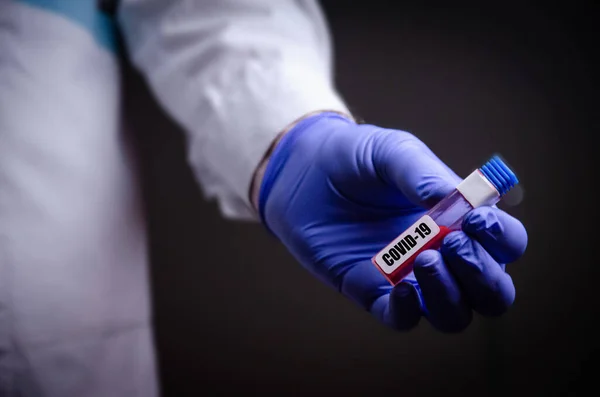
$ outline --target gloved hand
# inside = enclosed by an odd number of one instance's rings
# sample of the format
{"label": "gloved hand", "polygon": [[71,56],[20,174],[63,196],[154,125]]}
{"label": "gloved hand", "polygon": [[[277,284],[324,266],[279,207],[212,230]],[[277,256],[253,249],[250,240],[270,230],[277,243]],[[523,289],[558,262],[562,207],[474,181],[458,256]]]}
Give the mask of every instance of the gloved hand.
{"label": "gloved hand", "polygon": [[264,223],[304,267],[370,312],[385,324],[399,330],[407,330],[415,326],[424,314],[436,329],[446,332],[459,332],[471,322],[473,310],[483,315],[500,315],[513,303],[515,292],[511,277],[505,272],[505,265],[523,255],[527,242],[526,230],[519,221],[497,208],[483,207],[471,211],[464,219],[462,230],[447,234],[439,251],[426,250],[415,259],[414,272],[393,288],[371,262],[371,257],[419,218],[428,209],[454,189],[461,179],[437,158],[426,145],[410,133],[359,124],[335,113],[325,112],[305,119],[292,128],[276,146],[267,165],[259,192],[259,213]]}

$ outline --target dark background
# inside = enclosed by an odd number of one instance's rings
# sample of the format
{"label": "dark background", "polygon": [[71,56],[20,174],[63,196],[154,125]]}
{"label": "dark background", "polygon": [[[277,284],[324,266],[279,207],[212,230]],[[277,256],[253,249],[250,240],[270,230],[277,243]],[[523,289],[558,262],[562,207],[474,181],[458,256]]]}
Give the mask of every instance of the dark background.
{"label": "dark background", "polygon": [[[586,395],[598,372],[598,314],[597,206],[594,185],[598,179],[598,82],[595,29],[598,13],[592,2],[542,8],[524,4],[491,8],[417,6],[380,2],[325,1],[324,5],[334,38],[338,87],[353,111],[370,123],[411,131],[427,143],[448,164],[463,177],[497,151],[518,171],[524,197],[519,205],[501,206],[522,220],[529,232],[529,246],[524,258],[509,267],[518,291],[514,307],[501,319],[476,318],[468,330],[458,335],[441,335],[424,320],[413,332],[400,334],[389,331],[345,299],[310,276],[260,225],[222,220],[214,203],[205,202],[186,162],[183,134],[156,105],[139,75],[126,69],[127,114],[138,139],[142,160],[150,228],[156,333],[163,391],[166,397],[231,394],[324,395],[521,395]],[[224,260],[235,266],[235,271],[226,270]]]}

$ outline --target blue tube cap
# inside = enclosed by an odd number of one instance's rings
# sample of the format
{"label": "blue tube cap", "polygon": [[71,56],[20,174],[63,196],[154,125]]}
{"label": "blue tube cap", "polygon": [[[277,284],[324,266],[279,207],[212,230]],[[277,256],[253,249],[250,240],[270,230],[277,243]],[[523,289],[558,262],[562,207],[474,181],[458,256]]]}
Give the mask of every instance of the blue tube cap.
{"label": "blue tube cap", "polygon": [[515,174],[502,160],[499,156],[494,156],[485,164],[480,169],[481,172],[497,190],[501,196],[505,194],[519,182]]}

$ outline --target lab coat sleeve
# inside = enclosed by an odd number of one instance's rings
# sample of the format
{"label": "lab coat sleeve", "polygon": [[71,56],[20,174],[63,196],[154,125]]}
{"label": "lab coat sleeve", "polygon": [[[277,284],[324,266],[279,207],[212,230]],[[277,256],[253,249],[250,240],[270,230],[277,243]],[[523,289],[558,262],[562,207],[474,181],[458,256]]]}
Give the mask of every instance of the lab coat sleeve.
{"label": "lab coat sleeve", "polygon": [[349,112],[333,85],[330,38],[325,20],[317,3],[313,1],[267,0],[123,0],[119,9],[118,17],[129,57],[134,65],[145,77],[159,103],[185,131],[188,144],[188,159],[206,197],[217,200],[224,217],[235,219],[256,219],[248,199],[248,192],[254,170],[275,136],[288,124],[304,114],[315,110],[326,109]]}

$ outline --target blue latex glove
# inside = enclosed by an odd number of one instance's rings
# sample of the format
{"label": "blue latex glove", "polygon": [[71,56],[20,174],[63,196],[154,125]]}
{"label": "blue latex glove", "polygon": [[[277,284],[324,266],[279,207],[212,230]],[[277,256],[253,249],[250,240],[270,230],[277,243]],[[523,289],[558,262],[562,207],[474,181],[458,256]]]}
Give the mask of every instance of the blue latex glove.
{"label": "blue latex glove", "polygon": [[427,146],[410,133],[367,125],[359,125],[335,113],[326,112],[305,119],[292,128],[275,147],[265,171],[259,194],[259,212],[264,223],[282,242],[303,266],[367,310],[384,323],[399,330],[407,330],[415,326],[424,314],[437,329],[446,332],[457,332],[469,325],[474,310],[484,315],[500,315],[513,303],[515,292],[511,277],[505,272],[505,264],[516,260],[524,252],[527,241],[526,231],[519,221],[497,208],[485,207],[473,210],[464,218],[463,231],[447,234],[440,251],[425,250],[416,259],[413,274],[393,288],[371,262],[371,257],[420,217],[424,212],[454,189],[461,179],[437,158]]}

